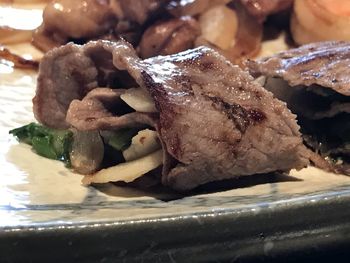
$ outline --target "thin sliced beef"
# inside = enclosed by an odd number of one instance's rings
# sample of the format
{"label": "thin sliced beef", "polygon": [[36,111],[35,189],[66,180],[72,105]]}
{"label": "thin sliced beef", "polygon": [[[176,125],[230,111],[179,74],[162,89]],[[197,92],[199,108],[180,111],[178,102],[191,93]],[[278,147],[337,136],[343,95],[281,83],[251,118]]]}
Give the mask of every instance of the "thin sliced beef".
{"label": "thin sliced beef", "polygon": [[134,112],[126,113],[121,115],[120,111],[123,111],[123,103],[120,98],[120,95],[124,93],[124,90],[120,89],[96,88],[89,93],[81,100],[73,100],[71,103],[67,113],[67,122],[72,126],[81,131],[90,130],[117,130],[122,128],[131,127],[155,126],[156,121],[156,117],[146,113]]}
{"label": "thin sliced beef", "polygon": [[330,118],[342,113],[350,113],[350,97],[345,96],[319,86],[312,85],[314,86],[307,87],[300,85],[290,88],[289,84],[285,80],[278,78],[268,77],[264,86],[278,98],[284,101],[288,102],[288,107],[297,115],[306,117],[306,118],[315,120],[325,118]]}
{"label": "thin sliced beef", "polygon": [[337,92],[346,96],[350,96],[350,46],[349,42],[336,42],[332,41],[330,42],[314,43],[297,48],[281,52],[273,56],[254,61],[248,61],[247,64],[251,73],[256,76],[261,75],[272,77],[278,77],[283,79],[293,86],[301,85],[306,86],[310,86],[316,84],[322,87],[332,89]]}
{"label": "thin sliced beef", "polygon": [[210,49],[203,47],[175,55],[150,59],[144,61],[142,77],[144,84],[153,96],[160,113],[160,135],[166,147],[167,152],[175,159],[180,162],[167,174],[163,175],[163,183],[179,190],[185,190],[210,181],[229,178],[258,173],[262,173],[293,168],[303,168],[307,163],[307,159],[301,139],[298,126],[295,121],[295,116],[291,114],[284,104],[273,98],[271,94],[255,83],[249,74],[241,70],[238,66],[234,66],[217,53]]}
{"label": "thin sliced beef", "polygon": [[[267,77],[266,88],[275,94],[276,97],[287,102],[289,108],[298,115],[298,121],[301,126],[305,139],[305,143],[316,152],[320,154],[324,157],[331,157],[338,160],[340,157],[346,168],[346,163],[350,161],[349,151],[344,150],[350,145],[350,113],[350,42],[323,42],[306,45],[296,49],[285,51],[271,57],[264,58],[256,61],[248,61],[247,65],[251,73],[256,76],[262,75]],[[341,169],[338,164],[335,171],[349,173],[349,168]]]}
{"label": "thin sliced beef", "polygon": [[70,126],[65,119],[67,110],[72,100],[82,98],[91,90],[97,87],[97,80],[98,72],[92,60],[82,54],[79,47],[72,44],[69,44],[63,48],[55,49],[47,53],[41,63],[40,63],[36,94],[33,100],[33,109],[36,119],[40,122],[50,127],[63,129]]}
{"label": "thin sliced beef", "polygon": [[[187,190],[207,182],[247,175],[277,171],[287,171],[293,168],[299,169],[307,165],[309,156],[303,144],[294,116],[282,102],[274,98],[271,93],[263,89],[248,73],[233,65],[213,50],[203,47],[170,56],[162,56],[145,60],[139,59],[130,45],[122,41],[117,42],[97,41],[81,46],[69,45],[59,48],[45,57],[42,63],[48,67],[40,70],[37,92],[52,99],[50,109],[38,99],[34,100],[35,112],[43,112],[43,107],[47,111],[55,112],[62,108],[61,104],[70,105],[67,118],[69,122],[84,129],[84,121],[89,120],[89,116],[93,116],[93,129],[109,129],[108,122],[128,115],[116,117],[108,104],[110,98],[117,103],[121,90],[100,89],[91,91],[88,95],[75,98],[69,95],[65,101],[57,101],[58,97],[51,95],[59,93],[63,83],[69,83],[74,92],[80,86],[75,79],[74,71],[65,71],[66,75],[50,73],[57,68],[57,60],[62,69],[86,60],[94,71],[95,77],[94,88],[98,86],[98,73],[102,63],[97,63],[99,55],[105,58],[104,65],[114,65],[116,75],[126,70],[141,88],[147,89],[154,100],[158,110],[156,127],[165,150],[165,156],[162,183],[178,190]],[[37,115],[42,123],[52,123],[50,115]],[[70,57],[61,57],[61,53],[73,53]],[[90,83],[91,75],[87,75],[87,80],[81,83]],[[67,114],[67,108],[61,114]],[[43,85],[48,82],[51,86]],[[69,59],[75,58],[76,62]]]}
{"label": "thin sliced beef", "polygon": [[[69,105],[74,100],[82,100],[88,92],[100,86],[115,87],[113,86],[126,87],[133,87],[136,83],[125,70],[126,62],[122,60],[123,55],[137,59],[136,53],[129,44],[122,42],[116,42],[100,41],[85,45],[83,49],[82,47],[71,43],[48,52],[40,64],[36,94],[33,100],[33,109],[36,119],[42,123],[50,127],[63,129],[71,126],[66,120],[66,116]],[[112,52],[114,49],[118,54],[119,62],[115,61],[115,63],[119,63],[121,70],[115,70],[112,59]]]}

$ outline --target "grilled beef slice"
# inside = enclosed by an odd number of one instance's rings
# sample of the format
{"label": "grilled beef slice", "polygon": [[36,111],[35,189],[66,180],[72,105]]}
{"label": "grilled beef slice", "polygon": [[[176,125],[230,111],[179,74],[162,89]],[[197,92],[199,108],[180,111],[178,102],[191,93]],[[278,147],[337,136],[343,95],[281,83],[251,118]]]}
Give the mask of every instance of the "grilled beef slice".
{"label": "grilled beef slice", "polygon": [[126,91],[122,89],[96,88],[90,92],[81,100],[73,100],[67,112],[66,119],[69,124],[79,130],[100,130],[117,129],[129,127],[142,127],[146,125],[155,126],[156,115],[150,114],[139,112],[129,112],[127,108],[126,111],[123,104],[119,96]]}
{"label": "grilled beef slice", "polygon": [[[248,73],[233,65],[215,51],[202,47],[169,56],[161,56],[144,60],[139,59],[130,45],[122,41],[117,42],[97,41],[81,46],[70,44],[49,52],[45,57],[40,68],[37,94],[33,101],[35,114],[39,121],[49,126],[60,127],[75,126],[82,120],[75,108],[78,104],[80,111],[95,109],[88,100],[97,99],[96,110],[105,114],[95,114],[91,126],[87,120],[84,129],[119,129],[122,125],[116,120],[124,117],[113,115],[108,107],[111,98],[115,98],[117,104],[119,100],[118,91],[107,89],[99,90],[104,96],[93,94],[101,81],[108,86],[119,86],[114,82],[107,81],[101,67],[100,57],[104,58],[103,65],[115,75],[125,74],[125,69],[139,86],[147,90],[154,99],[158,112],[154,123],[165,151],[162,183],[178,190],[188,190],[207,182],[254,174],[304,168],[308,163],[308,153],[302,142],[295,116],[289,111],[284,103],[274,98],[272,94],[256,83]],[[113,119],[113,125],[106,126],[106,116]],[[65,97],[60,94],[63,88]],[[86,67],[91,73],[87,74]]]}
{"label": "grilled beef slice", "polygon": [[265,87],[269,90],[274,93],[276,97],[287,102],[288,106],[294,113],[298,115],[298,121],[301,126],[305,139],[306,144],[324,157],[329,156],[342,159],[344,169],[338,169],[339,172],[346,173],[350,173],[346,163],[349,162],[350,153],[349,149],[350,139],[350,52],[350,43],[346,42],[323,42],[306,45],[296,49],[285,51],[271,57],[264,58],[256,61],[248,61],[247,65],[251,73],[255,76],[260,76],[262,75],[267,77]]}

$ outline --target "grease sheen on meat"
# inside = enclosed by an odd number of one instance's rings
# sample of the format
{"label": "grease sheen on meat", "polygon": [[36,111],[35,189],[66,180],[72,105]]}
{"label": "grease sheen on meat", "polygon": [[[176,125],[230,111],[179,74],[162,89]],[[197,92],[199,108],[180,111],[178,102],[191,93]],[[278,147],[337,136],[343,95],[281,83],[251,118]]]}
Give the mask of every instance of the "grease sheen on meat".
{"label": "grease sheen on meat", "polygon": [[[233,65],[216,52],[208,48],[202,47],[169,56],[161,56],[144,60],[138,58],[131,46],[122,41],[117,42],[97,41],[81,46],[70,44],[52,51],[44,58],[40,72],[36,98],[34,100],[34,109],[38,120],[46,124],[52,123],[49,116],[41,113],[49,111],[55,112],[60,110],[61,114],[56,120],[64,126],[74,123],[61,117],[71,110],[73,99],[86,100],[87,91],[97,87],[101,78],[101,63],[96,63],[102,55],[106,69],[113,67],[116,75],[126,70],[139,86],[147,90],[154,100],[158,111],[155,125],[165,151],[162,183],[178,190],[188,190],[204,183],[247,175],[277,171],[287,171],[293,168],[299,169],[308,165],[308,155],[302,141],[294,115],[289,111],[284,103],[274,98],[271,93],[263,89],[248,73]],[[65,70],[63,75],[52,71],[58,67],[65,69],[64,65],[79,65],[81,61],[85,61],[85,67],[89,68],[91,74],[82,78],[82,74],[77,74],[79,66],[75,69]],[[67,89],[67,85],[63,86],[61,82],[68,83],[74,94],[66,97],[65,101],[53,94],[58,93],[61,88]],[[46,95],[52,100],[49,104],[38,98]],[[85,92],[79,97],[75,91],[82,87]],[[93,83],[86,88],[79,83]],[[113,84],[102,80],[107,86]],[[92,129],[100,129],[97,125]],[[95,76],[95,82],[91,81]]]}
{"label": "grease sheen on meat", "polygon": [[247,65],[251,73],[256,76],[263,75],[267,77],[266,88],[273,92],[279,99],[286,101],[290,109],[298,115],[298,121],[305,136],[305,143],[323,156],[331,157],[336,159],[341,158],[341,164],[335,167],[335,172],[350,174],[350,147],[349,149],[350,118],[350,42],[321,42],[307,45],[294,49],[282,52],[270,57],[265,58],[255,61],[248,61]]}
{"label": "grease sheen on meat", "polygon": [[281,52],[273,56],[254,61],[248,61],[248,65],[250,72],[254,75],[263,75],[271,77],[279,77],[284,79],[292,86],[302,85],[309,86],[316,84],[325,88],[332,89],[341,94],[348,96],[350,95],[350,46],[349,42],[337,42],[331,41],[329,42],[315,43],[303,46],[299,48]]}

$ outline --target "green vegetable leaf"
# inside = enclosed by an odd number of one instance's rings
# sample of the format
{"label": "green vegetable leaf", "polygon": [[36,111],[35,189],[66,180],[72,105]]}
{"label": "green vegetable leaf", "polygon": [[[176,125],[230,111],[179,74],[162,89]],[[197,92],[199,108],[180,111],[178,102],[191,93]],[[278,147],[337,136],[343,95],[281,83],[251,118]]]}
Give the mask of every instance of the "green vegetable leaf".
{"label": "green vegetable leaf", "polygon": [[122,151],[126,149],[131,143],[132,138],[138,133],[138,129],[123,129],[116,131],[113,136],[109,139],[108,144],[118,151]]}
{"label": "green vegetable leaf", "polygon": [[58,158],[58,156],[53,147],[51,147],[52,141],[51,143],[51,138],[50,136],[46,136],[44,137],[33,137],[32,140],[32,145],[36,152],[40,155],[50,159],[54,159],[57,160]]}
{"label": "green vegetable leaf", "polygon": [[71,148],[73,135],[72,131],[66,130],[59,130],[53,129],[34,123],[29,124],[12,130],[9,133],[18,138],[19,141],[27,144],[32,145],[34,151],[40,155],[52,159],[59,160],[64,162],[68,165],[70,165],[70,161],[69,154]]}

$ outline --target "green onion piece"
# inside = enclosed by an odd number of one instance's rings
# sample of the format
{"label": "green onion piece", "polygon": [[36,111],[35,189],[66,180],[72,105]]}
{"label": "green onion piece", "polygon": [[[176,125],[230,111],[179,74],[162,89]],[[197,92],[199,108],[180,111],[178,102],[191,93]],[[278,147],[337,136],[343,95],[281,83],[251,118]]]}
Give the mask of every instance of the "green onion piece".
{"label": "green onion piece", "polygon": [[33,137],[32,140],[32,144],[33,148],[36,152],[38,154],[44,157],[57,160],[58,158],[58,156],[53,147],[51,146],[52,142],[51,141],[51,137],[47,136],[43,137]]}
{"label": "green onion piece", "polygon": [[132,138],[138,133],[138,129],[122,129],[117,131],[116,131],[113,136],[109,139],[108,144],[118,151],[122,151],[126,149],[129,145],[130,146]]}
{"label": "green onion piece", "polygon": [[9,133],[18,138],[19,141],[27,144],[32,145],[34,151],[40,155],[48,158],[62,161],[69,165],[70,163],[69,153],[71,148],[72,142],[73,133],[68,130],[60,130],[52,129],[35,123],[31,123],[12,130]]}

